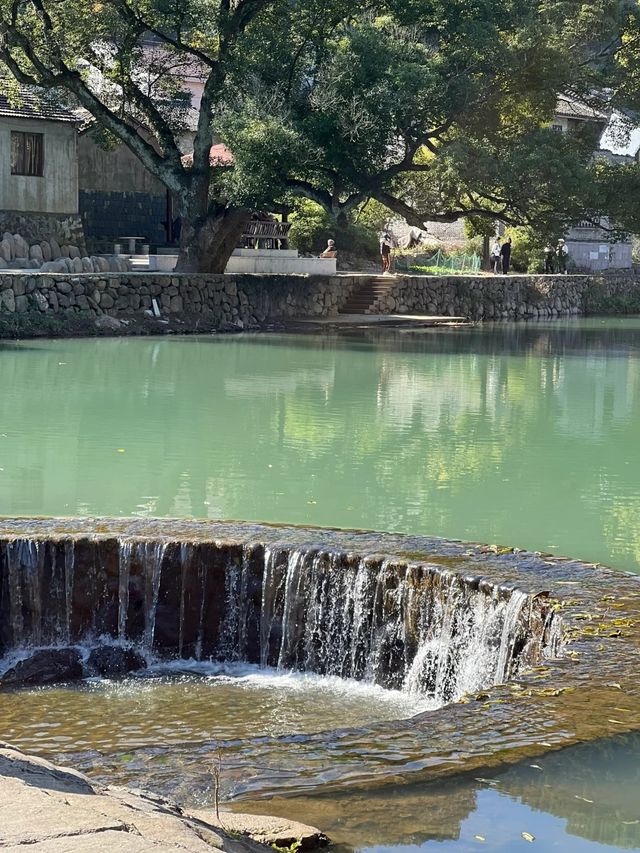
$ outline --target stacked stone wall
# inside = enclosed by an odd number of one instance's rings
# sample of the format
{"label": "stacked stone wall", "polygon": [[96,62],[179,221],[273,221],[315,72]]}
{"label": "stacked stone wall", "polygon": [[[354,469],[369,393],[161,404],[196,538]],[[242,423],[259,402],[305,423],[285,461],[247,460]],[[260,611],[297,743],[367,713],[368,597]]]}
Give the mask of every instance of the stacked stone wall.
{"label": "stacked stone wall", "polygon": [[373,314],[414,313],[465,317],[475,320],[499,320],[532,319],[596,313],[623,313],[640,311],[640,279],[628,272],[603,276],[583,275],[561,276],[496,276],[404,277],[397,280],[383,296],[379,298],[368,311]]}
{"label": "stacked stone wall", "polygon": [[153,300],[162,315],[208,315],[221,324],[231,323],[255,326],[271,319],[302,317],[321,317],[335,314],[359,281],[358,277],[253,276],[231,275],[177,275],[158,273],[117,273],[69,275],[33,272],[24,274],[0,272],[0,314],[37,312],[57,314],[88,312],[94,316],[107,315],[120,319],[145,310],[154,310]]}
{"label": "stacked stone wall", "polygon": [[[207,315],[213,323],[230,323],[254,326],[275,319],[334,317],[353,292],[365,284],[366,277],[347,275],[330,277],[225,275],[180,275],[161,273],[121,273],[51,274],[32,271],[0,272],[0,314],[47,313],[60,316],[81,313],[122,318],[154,309],[153,301],[162,315]],[[621,274],[602,277],[585,276],[491,277],[404,277],[391,280],[388,292],[378,299],[370,312],[379,314],[412,313],[446,316],[462,316],[474,320],[505,320],[543,318],[583,314],[640,312],[640,278]]]}
{"label": "stacked stone wall", "polygon": [[61,245],[66,244],[83,247],[85,242],[82,222],[79,215],[67,214],[28,213],[8,211],[0,211],[0,234],[6,232],[13,234],[18,233],[30,244],[53,239]]}

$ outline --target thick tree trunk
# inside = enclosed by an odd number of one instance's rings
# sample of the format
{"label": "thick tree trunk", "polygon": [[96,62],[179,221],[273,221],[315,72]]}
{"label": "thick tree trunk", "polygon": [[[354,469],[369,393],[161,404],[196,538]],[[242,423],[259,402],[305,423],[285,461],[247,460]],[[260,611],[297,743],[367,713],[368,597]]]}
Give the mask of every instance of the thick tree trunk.
{"label": "thick tree trunk", "polygon": [[243,208],[231,208],[221,205],[205,217],[191,219],[188,214],[183,216],[180,244],[180,253],[175,271],[190,273],[198,272],[213,273],[223,273],[230,257],[237,245],[251,214],[250,210]]}

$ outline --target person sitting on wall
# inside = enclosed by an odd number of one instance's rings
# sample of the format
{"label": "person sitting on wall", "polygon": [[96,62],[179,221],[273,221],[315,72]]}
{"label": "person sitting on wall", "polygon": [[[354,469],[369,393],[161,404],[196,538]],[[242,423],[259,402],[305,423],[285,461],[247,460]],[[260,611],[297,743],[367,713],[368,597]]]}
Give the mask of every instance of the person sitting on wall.
{"label": "person sitting on wall", "polygon": [[329,239],[327,243],[327,248],[318,256],[321,258],[328,258],[330,259],[337,258],[337,251],[335,242],[333,239]]}

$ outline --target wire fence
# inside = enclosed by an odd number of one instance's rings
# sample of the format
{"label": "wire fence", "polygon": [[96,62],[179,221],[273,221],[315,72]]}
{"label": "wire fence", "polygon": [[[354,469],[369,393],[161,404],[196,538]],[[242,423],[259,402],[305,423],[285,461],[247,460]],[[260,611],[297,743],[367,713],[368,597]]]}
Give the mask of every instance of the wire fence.
{"label": "wire fence", "polygon": [[432,257],[418,256],[396,256],[396,268],[401,269],[423,271],[427,272],[432,270],[438,272],[447,271],[476,273],[480,271],[482,261],[480,255],[472,253],[468,254],[464,253],[452,255],[448,255],[440,249]]}

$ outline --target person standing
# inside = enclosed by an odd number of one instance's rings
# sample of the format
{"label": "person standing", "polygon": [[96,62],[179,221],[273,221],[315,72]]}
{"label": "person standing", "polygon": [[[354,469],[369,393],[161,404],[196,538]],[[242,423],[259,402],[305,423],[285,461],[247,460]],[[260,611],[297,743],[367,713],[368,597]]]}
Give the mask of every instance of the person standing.
{"label": "person standing", "polygon": [[567,271],[568,249],[564,239],[560,239],[556,251],[558,271],[561,274],[566,275]]}
{"label": "person standing", "polygon": [[393,241],[391,236],[386,230],[381,234],[380,241],[380,249],[382,264],[382,274],[390,274],[391,258],[391,250],[393,247]]}
{"label": "person standing", "polygon": [[512,238],[509,237],[503,244],[501,248],[502,267],[502,271],[504,275],[509,275],[511,253],[512,247]]}
{"label": "person standing", "polygon": [[501,244],[498,238],[496,238],[493,245],[491,252],[491,257],[493,272],[497,275],[502,272],[501,266],[502,268]]}
{"label": "person standing", "polygon": [[544,270],[545,274],[554,274],[555,270],[554,268],[555,252],[554,248],[549,244],[547,244],[544,249]]}

